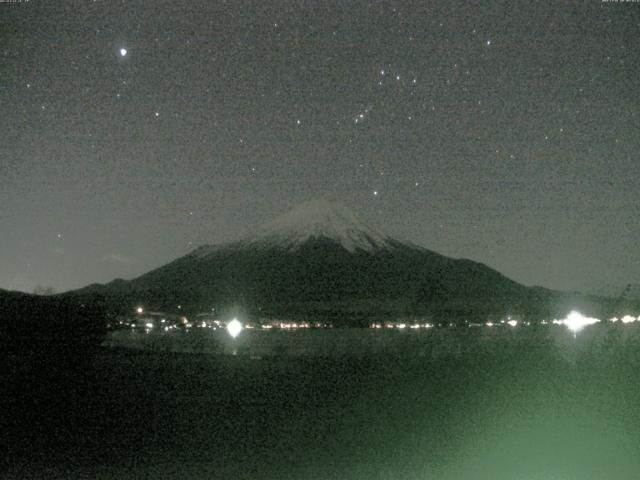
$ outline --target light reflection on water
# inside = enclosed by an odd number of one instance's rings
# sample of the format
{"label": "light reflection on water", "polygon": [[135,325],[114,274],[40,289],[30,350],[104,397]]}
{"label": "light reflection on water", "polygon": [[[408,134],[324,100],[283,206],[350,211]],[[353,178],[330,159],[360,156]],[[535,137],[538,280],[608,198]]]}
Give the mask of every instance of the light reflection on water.
{"label": "light reflection on water", "polygon": [[494,353],[502,349],[538,348],[553,344],[560,355],[572,360],[583,351],[595,351],[615,342],[623,344],[640,344],[640,329],[633,325],[605,322],[571,313],[567,318],[548,325],[527,326],[523,325],[492,325],[479,328],[379,329],[315,329],[281,330],[243,329],[241,325],[233,329],[234,337],[226,330],[192,329],[188,331],[172,330],[167,332],[161,329],[143,331],[130,329],[115,330],[109,333],[104,343],[105,347],[119,347],[164,352],[199,353],[244,355],[256,358],[276,356],[302,356],[317,357],[391,355],[402,357],[423,357],[434,358],[459,357],[464,354],[468,355]]}

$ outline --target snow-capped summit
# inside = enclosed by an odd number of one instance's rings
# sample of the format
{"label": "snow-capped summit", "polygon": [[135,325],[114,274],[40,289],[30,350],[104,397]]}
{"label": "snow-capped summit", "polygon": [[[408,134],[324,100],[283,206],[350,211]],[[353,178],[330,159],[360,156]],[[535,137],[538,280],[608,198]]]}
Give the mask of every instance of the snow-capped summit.
{"label": "snow-capped summit", "polygon": [[381,249],[393,249],[394,245],[390,238],[374,230],[357,217],[352,211],[341,205],[332,202],[320,200],[315,200],[302,203],[294,209],[259,227],[255,232],[244,238],[241,242],[244,246],[282,246],[290,250],[295,250],[308,240],[324,238],[335,241],[350,252],[362,251],[371,252]]}
{"label": "snow-capped summit", "polygon": [[89,287],[73,294],[111,300],[115,305],[136,304],[141,301],[158,309],[175,308],[176,304],[189,305],[192,310],[205,311],[214,305],[233,310],[240,305],[256,315],[307,319],[311,316],[330,319],[341,318],[342,324],[362,325],[363,319],[412,314],[445,318],[472,315],[476,320],[479,314],[504,315],[521,305],[528,311],[547,311],[571,300],[557,292],[523,286],[482,264],[468,260],[450,258],[420,247],[388,237],[369,227],[347,208],[327,201],[310,201],[256,229],[254,233],[236,242],[205,246],[132,280]]}

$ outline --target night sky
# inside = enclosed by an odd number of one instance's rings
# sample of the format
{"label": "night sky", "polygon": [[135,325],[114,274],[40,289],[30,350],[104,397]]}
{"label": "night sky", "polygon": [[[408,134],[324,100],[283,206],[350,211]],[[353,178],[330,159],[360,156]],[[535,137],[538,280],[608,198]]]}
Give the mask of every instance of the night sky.
{"label": "night sky", "polygon": [[445,254],[479,260],[520,282],[568,290],[619,294],[627,283],[640,283],[640,3],[586,2],[477,2],[265,1],[33,1],[0,4],[0,288],[32,291],[37,284],[61,291],[119,277],[132,278],[205,244],[234,240],[264,222],[308,199],[326,199],[345,204],[376,229]]}

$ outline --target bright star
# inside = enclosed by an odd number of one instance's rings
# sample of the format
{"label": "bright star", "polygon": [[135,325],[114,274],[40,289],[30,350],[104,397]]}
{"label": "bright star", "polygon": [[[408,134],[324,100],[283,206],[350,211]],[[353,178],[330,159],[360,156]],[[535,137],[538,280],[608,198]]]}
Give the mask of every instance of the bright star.
{"label": "bright star", "polygon": [[125,57],[127,54],[128,53],[126,49],[125,48],[121,48],[120,51],[120,55],[123,57]]}

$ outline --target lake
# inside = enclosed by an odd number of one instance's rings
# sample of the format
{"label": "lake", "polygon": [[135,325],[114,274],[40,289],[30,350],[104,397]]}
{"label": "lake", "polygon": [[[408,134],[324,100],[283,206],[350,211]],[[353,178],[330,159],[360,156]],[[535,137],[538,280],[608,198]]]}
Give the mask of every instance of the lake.
{"label": "lake", "polygon": [[[640,330],[637,325],[604,324],[589,327],[575,336],[560,326],[433,329],[419,332],[384,332],[342,329],[287,332],[242,332],[235,343],[228,336],[193,338],[193,353],[185,353],[190,340],[131,336],[120,338],[119,348],[98,349],[68,375],[68,366],[24,364],[16,357],[9,361],[16,380],[3,423],[3,442],[9,455],[1,478],[172,479],[182,478],[269,479],[632,479],[640,469]],[[147,349],[138,349],[144,341],[151,342]]]}

